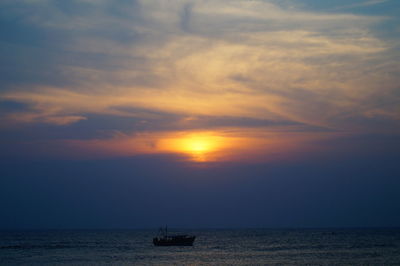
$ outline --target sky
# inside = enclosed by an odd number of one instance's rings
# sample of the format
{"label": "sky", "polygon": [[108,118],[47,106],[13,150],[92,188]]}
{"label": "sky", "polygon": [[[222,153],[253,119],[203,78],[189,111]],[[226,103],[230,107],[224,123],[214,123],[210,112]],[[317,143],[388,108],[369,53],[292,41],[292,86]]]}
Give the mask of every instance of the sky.
{"label": "sky", "polygon": [[155,228],[167,224],[171,227],[190,228],[225,228],[262,227],[270,228],[327,227],[400,227],[400,219],[400,56],[400,2],[396,0],[282,0],[1,0],[0,5],[0,212],[0,229]]}

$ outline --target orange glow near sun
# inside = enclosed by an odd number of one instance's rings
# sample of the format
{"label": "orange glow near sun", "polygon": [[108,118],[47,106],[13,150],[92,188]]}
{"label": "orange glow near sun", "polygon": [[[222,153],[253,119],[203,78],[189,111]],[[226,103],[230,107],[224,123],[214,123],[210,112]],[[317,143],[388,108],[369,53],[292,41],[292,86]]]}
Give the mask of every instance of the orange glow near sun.
{"label": "orange glow near sun", "polygon": [[207,132],[203,132],[201,133],[190,133],[175,137],[167,138],[160,141],[160,148],[168,151],[182,153],[190,156],[193,161],[204,162],[214,160],[214,154],[227,146],[225,138],[221,136],[217,136],[211,133]]}
{"label": "orange glow near sun", "polygon": [[154,134],[148,133],[138,134],[134,136],[118,135],[111,139],[103,139],[87,141],[68,141],[68,146],[78,150],[81,156],[98,156],[102,157],[115,156],[131,156],[143,154],[179,154],[184,156],[187,161],[198,163],[219,162],[255,162],[280,161],[294,158],[299,154],[306,152],[309,153],[318,148],[312,148],[312,144],[315,139],[322,139],[329,138],[328,134],[320,135],[316,132],[312,137],[301,132],[286,133],[278,132],[272,132],[266,133],[261,130],[243,130],[230,128],[230,129],[211,131],[181,131],[156,133]]}

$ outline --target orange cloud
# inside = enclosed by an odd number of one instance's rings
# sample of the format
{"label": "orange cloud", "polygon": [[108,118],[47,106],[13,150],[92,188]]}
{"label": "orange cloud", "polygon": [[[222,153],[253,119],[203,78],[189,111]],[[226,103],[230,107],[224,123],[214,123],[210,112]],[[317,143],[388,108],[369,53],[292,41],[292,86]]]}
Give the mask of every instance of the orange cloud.
{"label": "orange cloud", "polygon": [[[71,40],[62,46],[66,53],[75,53],[106,58],[103,66],[86,64],[86,61],[61,65],[60,69],[72,82],[65,86],[37,85],[5,90],[0,93],[0,99],[27,104],[26,110],[5,115],[9,122],[20,123],[49,123],[63,126],[87,119],[92,115],[139,118],[144,121],[156,115],[150,112],[131,112],[128,108],[148,110],[155,113],[172,114],[181,118],[182,132],[159,133],[148,127],[146,133],[125,132],[125,137],[84,141],[70,140],[65,143],[93,154],[133,155],[147,153],[178,153],[204,160],[243,157],[257,154],[268,158],[300,149],[313,149],[304,145],[325,136],[332,137],[330,133],[317,133],[313,130],[294,133],[286,128],[278,134],[269,127],[248,130],[237,135],[219,131],[206,133],[209,128],[203,128],[193,135],[184,126],[184,120],[196,116],[219,117],[236,117],[281,122],[290,121],[295,123],[353,133],[357,132],[398,131],[400,118],[398,90],[400,66],[393,53],[393,41],[375,35],[371,27],[387,19],[380,16],[368,16],[340,13],[327,14],[280,6],[268,1],[221,0],[215,1],[177,1],[147,0],[138,2],[140,12],[134,17],[120,18],[108,13],[104,2],[89,2],[103,18],[91,15],[75,19],[49,12],[55,6],[47,5],[44,16],[29,16],[25,19],[39,27],[71,31]],[[111,34],[95,34],[104,24],[121,27],[131,35],[122,40]],[[367,121],[382,117],[391,122],[391,127],[377,127]],[[237,131],[242,125],[230,125]]]}

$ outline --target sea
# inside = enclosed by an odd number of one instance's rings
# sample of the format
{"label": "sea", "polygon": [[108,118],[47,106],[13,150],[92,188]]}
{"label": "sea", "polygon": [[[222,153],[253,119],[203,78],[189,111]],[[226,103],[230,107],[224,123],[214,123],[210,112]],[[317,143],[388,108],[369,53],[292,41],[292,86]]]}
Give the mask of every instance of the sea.
{"label": "sea", "polygon": [[196,235],[196,239],[193,246],[183,247],[157,247],[153,245],[152,238],[157,234],[156,230],[60,230],[32,231],[0,231],[0,265],[400,265],[400,229],[234,229],[211,229],[203,230],[187,229],[183,230],[173,229],[175,233],[186,233]]}

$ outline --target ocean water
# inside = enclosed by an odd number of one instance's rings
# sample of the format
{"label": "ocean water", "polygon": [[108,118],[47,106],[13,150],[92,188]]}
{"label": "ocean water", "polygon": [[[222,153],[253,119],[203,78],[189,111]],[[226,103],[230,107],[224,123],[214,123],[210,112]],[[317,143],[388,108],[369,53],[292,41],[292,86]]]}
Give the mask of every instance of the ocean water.
{"label": "ocean water", "polygon": [[190,247],[154,247],[151,240],[158,230],[144,230],[86,231],[82,230],[66,231],[6,231],[0,232],[0,265],[400,265],[400,229],[296,229],[286,230],[264,229],[248,229],[244,230],[173,230],[177,233],[187,233],[197,235],[194,246]]}

